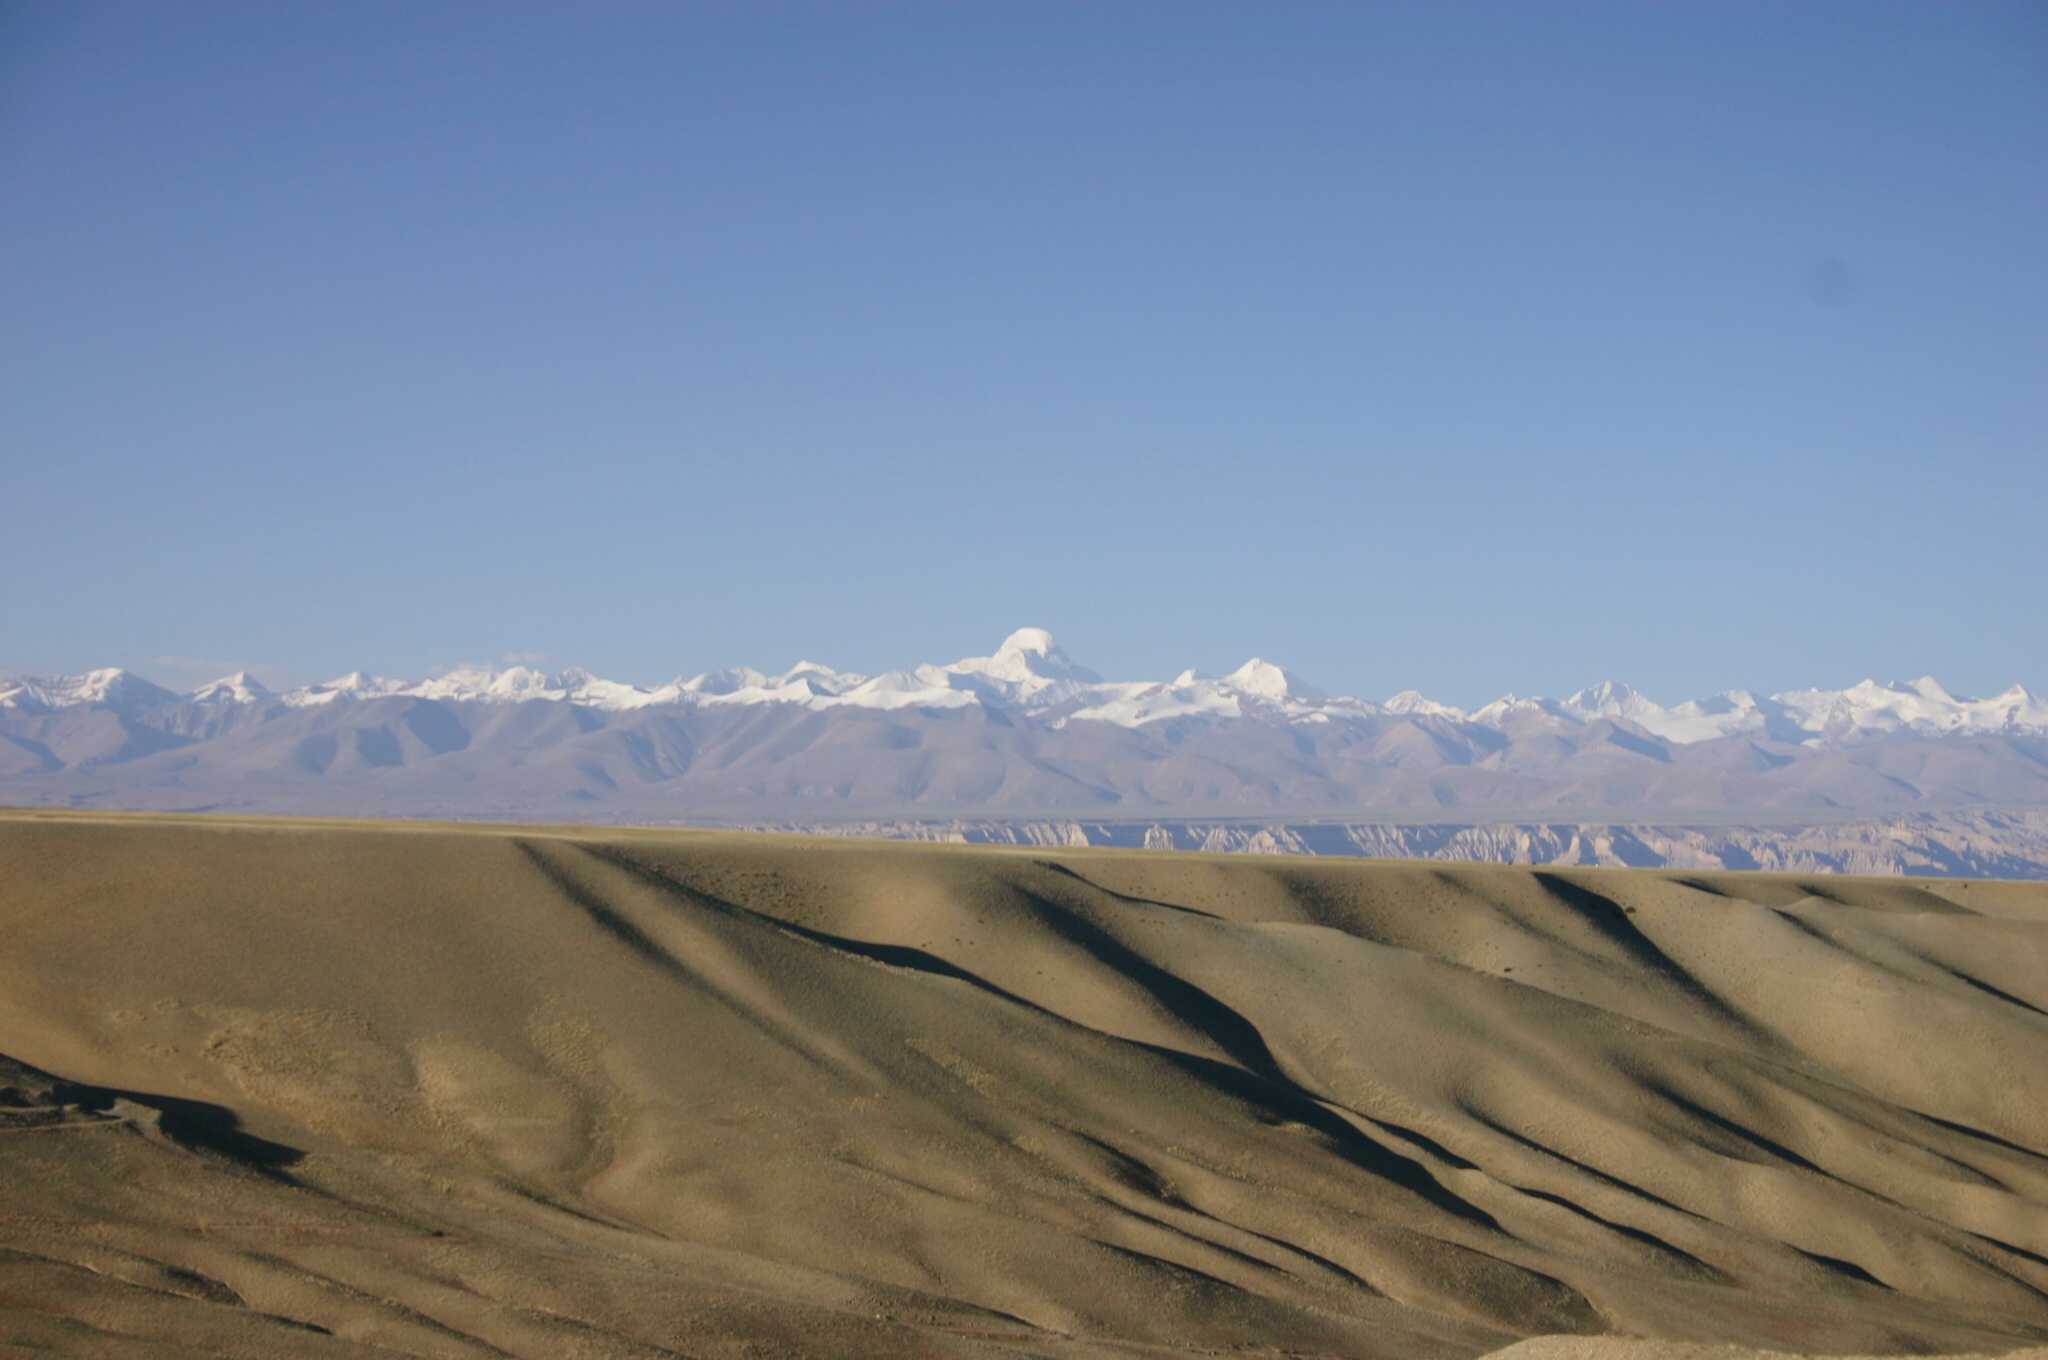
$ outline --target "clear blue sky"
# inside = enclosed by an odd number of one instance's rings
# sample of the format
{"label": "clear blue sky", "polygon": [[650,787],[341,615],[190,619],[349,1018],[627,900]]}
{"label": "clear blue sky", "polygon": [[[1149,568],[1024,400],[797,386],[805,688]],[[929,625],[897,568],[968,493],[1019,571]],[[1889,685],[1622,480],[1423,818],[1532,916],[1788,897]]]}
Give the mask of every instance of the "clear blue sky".
{"label": "clear blue sky", "polygon": [[1658,698],[1935,673],[1961,692],[2048,685],[2048,4],[1339,5],[1335,4],[121,5],[0,3],[0,668],[263,664],[300,680],[536,653],[642,683],[728,663],[780,668],[803,656],[861,670],[985,651],[1016,625],[1051,627],[1076,657],[1120,678],[1228,668],[1257,652],[1335,690],[1377,697],[1412,685],[1454,702],[1624,678]]}

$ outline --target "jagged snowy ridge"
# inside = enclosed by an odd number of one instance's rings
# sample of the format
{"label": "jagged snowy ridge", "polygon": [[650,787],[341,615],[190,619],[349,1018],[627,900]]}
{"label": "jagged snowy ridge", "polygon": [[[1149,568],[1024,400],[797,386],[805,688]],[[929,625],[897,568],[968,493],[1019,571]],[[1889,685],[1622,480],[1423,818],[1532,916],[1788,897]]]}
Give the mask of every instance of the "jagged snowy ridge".
{"label": "jagged snowy ridge", "polygon": [[1026,628],[1013,633],[993,655],[866,676],[805,662],[776,677],[749,668],[714,672],[650,689],[608,680],[574,669],[550,674],[528,667],[469,667],[421,681],[390,680],[357,672],[330,682],[275,694],[245,673],[228,676],[181,696],[118,668],[69,677],[0,680],[0,708],[35,711],[86,705],[138,711],[180,703],[318,706],[342,700],[406,697],[470,703],[564,702],[615,713],[643,708],[791,704],[812,708],[937,709],[982,706],[1026,713],[1051,725],[1099,721],[1131,728],[1178,720],[1262,719],[1271,722],[1328,722],[1396,716],[1508,732],[1546,724],[1584,726],[1604,720],[1679,745],[1746,735],[1811,746],[1901,734],[1939,736],[2048,731],[2048,702],[2019,685],[1989,699],[1957,698],[1932,678],[1882,685],[1868,680],[1844,690],[1805,690],[1767,696],[1736,690],[1666,708],[1624,685],[1604,682],[1561,701],[1510,695],[1469,713],[1408,691],[1383,703],[1320,693],[1276,665],[1256,659],[1221,679],[1187,671],[1168,682],[1111,682],[1072,662],[1048,632]]}

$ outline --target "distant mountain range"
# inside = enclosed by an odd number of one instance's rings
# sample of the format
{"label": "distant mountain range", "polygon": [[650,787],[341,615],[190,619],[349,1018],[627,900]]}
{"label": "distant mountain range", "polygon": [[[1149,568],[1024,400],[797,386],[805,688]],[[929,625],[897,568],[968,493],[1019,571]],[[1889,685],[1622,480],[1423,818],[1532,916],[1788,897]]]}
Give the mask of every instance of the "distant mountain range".
{"label": "distant mountain range", "polygon": [[1022,629],[989,656],[866,677],[806,662],[776,677],[740,668],[644,689],[575,671],[469,668],[417,682],[353,675],[279,694],[240,674],[180,695],[124,671],[0,680],[0,802],[31,805],[577,820],[747,822],[876,818],[1117,818],[1507,819],[1743,812],[1788,820],[1823,811],[2048,806],[2048,701],[2019,686],[1986,700],[1953,696],[1933,679],[1768,695],[1734,691],[1665,708],[1622,684],[1600,684],[1561,700],[1508,696],[1470,712],[1408,691],[1384,702],[1325,695],[1262,659],[1217,679],[1189,671],[1167,681],[1108,681],[1072,662],[1044,630]]}

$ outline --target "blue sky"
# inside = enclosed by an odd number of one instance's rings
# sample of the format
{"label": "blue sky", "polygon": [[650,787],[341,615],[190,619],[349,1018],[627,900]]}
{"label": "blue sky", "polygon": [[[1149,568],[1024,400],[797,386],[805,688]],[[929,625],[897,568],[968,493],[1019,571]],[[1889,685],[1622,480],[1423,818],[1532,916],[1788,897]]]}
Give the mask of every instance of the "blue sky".
{"label": "blue sky", "polygon": [[1301,5],[111,5],[12,3],[0,19],[0,667],[44,671],[123,663],[174,681],[228,662],[308,681],[360,666],[392,675],[527,652],[643,683],[730,663],[778,669],[803,656],[862,670],[983,652],[1019,624],[1051,627],[1077,658],[1119,678],[1228,668],[1259,653],[1330,689],[1379,697],[1412,685],[1454,703],[1625,678],[1657,698],[1935,674],[1964,693],[2048,681],[2048,7],[2027,4]]}

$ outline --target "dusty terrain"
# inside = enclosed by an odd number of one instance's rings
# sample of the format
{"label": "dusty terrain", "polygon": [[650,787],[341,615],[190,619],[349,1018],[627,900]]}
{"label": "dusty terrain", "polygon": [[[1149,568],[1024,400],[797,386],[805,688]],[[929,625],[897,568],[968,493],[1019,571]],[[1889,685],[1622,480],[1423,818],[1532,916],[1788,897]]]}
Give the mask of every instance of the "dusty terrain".
{"label": "dusty terrain", "polygon": [[2048,1340],[2048,886],[2007,883],[1229,857],[1113,850],[931,846],[727,834],[14,813],[0,820],[0,1354],[127,1357],[1474,1356],[1517,1344],[1528,1360],[1707,1360],[1744,1348],[1826,1353],[2007,1352]]}

